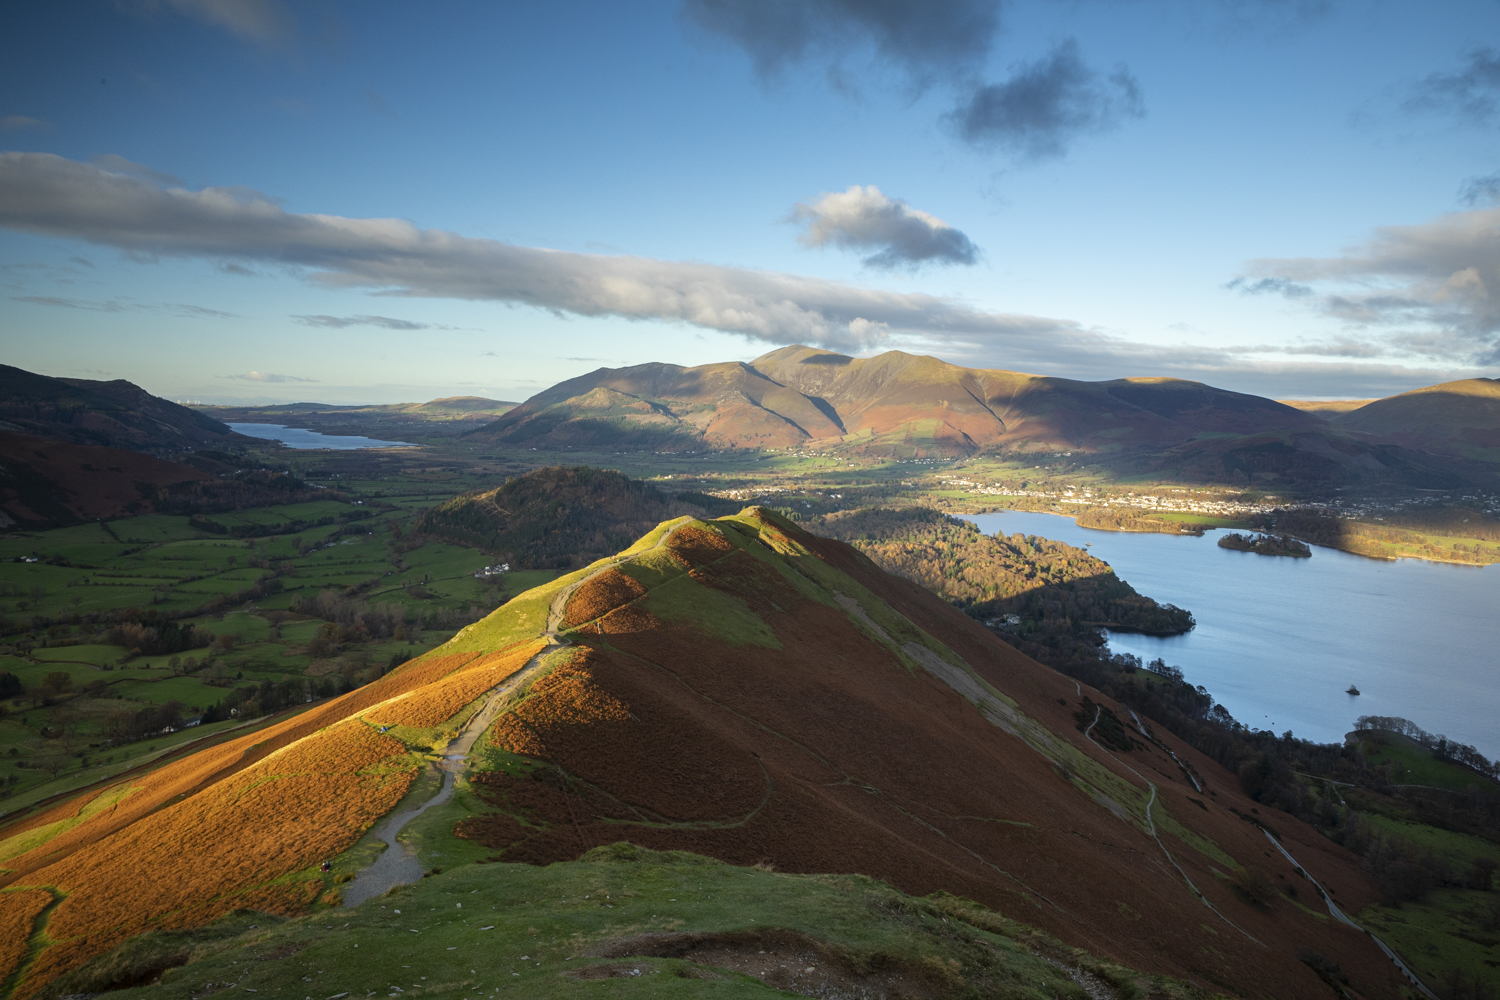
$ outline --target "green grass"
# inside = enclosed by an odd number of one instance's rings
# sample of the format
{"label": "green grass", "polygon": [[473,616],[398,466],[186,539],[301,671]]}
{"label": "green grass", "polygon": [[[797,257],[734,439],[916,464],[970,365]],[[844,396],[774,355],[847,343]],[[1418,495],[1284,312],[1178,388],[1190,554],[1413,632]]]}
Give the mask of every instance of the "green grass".
{"label": "green grass", "polygon": [[1397,909],[1378,904],[1362,909],[1357,916],[1361,923],[1375,932],[1402,957],[1429,986],[1440,986],[1453,969],[1470,979],[1493,984],[1497,980],[1496,957],[1500,955],[1500,894],[1467,889],[1439,889],[1429,893],[1425,901],[1404,903]]}
{"label": "green grass", "polygon": [[1398,836],[1414,843],[1421,849],[1447,859],[1460,874],[1468,872],[1475,858],[1488,857],[1500,862],[1500,845],[1469,835],[1424,824],[1409,822],[1368,811],[1360,812],[1375,832]]}
{"label": "green grass", "polygon": [[1427,750],[1406,737],[1392,733],[1381,733],[1378,738],[1364,740],[1360,749],[1372,767],[1388,761],[1393,764],[1390,781],[1394,784],[1410,784],[1425,785],[1462,792],[1472,788],[1499,791],[1495,783],[1469,769],[1450,762],[1437,759]]}
{"label": "green grass", "polygon": [[505,864],[471,865],[441,873],[350,910],[328,909],[291,921],[238,913],[198,932],[161,933],[137,940],[52,984],[47,995],[101,991],[146,969],[191,957],[192,961],[163,973],[160,984],[114,992],[118,1000],[191,998],[232,983],[236,994],[250,990],[283,996],[362,998],[371,993],[465,997],[778,997],[788,993],[730,968],[641,955],[640,934],[700,934],[723,941],[727,962],[754,966],[772,982],[809,987],[831,975],[833,987],[854,996],[861,973],[883,994],[892,976],[920,995],[1082,999],[1088,995],[1036,949],[1082,967],[1132,993],[1174,997],[1207,996],[1189,986],[1140,975],[1068,948],[1023,925],[954,897],[911,898],[874,879],[848,875],[793,875],[736,867],[681,852],[658,853],[617,845],[590,852],[583,860],[538,867]]}

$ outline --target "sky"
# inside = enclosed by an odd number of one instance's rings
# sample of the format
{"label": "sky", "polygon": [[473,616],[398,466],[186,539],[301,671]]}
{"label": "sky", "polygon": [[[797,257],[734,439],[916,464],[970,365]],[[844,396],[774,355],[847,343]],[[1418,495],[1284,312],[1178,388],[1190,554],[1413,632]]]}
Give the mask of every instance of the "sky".
{"label": "sky", "polygon": [[391,403],[467,394],[515,401],[598,367],[747,361],[784,345],[807,344],[862,356],[901,349],[971,366],[1084,379],[1167,375],[1279,398],[1371,398],[1457,378],[1500,376],[1500,4],[1333,0],[667,0],[626,3],[409,3],[258,0],[79,0],[0,5],[0,362],[54,376],[129,380],[168,398],[227,403]]}

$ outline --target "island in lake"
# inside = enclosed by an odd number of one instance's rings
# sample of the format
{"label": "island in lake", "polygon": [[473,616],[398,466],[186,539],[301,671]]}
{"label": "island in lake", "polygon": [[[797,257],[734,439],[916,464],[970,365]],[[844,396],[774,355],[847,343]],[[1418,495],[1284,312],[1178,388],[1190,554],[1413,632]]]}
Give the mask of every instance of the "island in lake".
{"label": "island in lake", "polygon": [[1263,534],[1247,535],[1236,533],[1228,533],[1219,538],[1217,543],[1219,547],[1265,555],[1303,558],[1310,557],[1311,553],[1308,545],[1288,536]]}

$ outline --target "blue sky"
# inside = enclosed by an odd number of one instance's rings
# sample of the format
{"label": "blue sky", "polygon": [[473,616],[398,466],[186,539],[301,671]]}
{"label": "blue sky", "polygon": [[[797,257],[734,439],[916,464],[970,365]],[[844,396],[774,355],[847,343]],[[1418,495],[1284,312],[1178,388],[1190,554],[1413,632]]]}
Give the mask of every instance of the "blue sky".
{"label": "blue sky", "polygon": [[1500,369],[1500,7],[1492,3],[1083,0],[1053,3],[686,0],[625,4],[284,4],[274,0],[121,0],[111,3],[7,4],[0,13],[0,321],[6,363],[59,376],[128,378],[163,396],[217,401],[394,402],[465,393],[516,399],[601,365],[746,360],[790,342],[867,354],[896,347],[971,365],[1092,379],[1166,374],[1278,397],[1369,397]]}

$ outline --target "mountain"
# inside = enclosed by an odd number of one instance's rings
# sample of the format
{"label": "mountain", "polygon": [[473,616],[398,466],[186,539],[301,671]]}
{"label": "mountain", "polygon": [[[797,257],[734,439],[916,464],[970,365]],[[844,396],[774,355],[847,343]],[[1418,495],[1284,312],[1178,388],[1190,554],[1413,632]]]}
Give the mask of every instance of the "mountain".
{"label": "mountain", "polygon": [[1330,418],[1337,426],[1357,433],[1394,440],[1407,447],[1489,462],[1500,462],[1500,379],[1473,378],[1439,384],[1376,400]]}
{"label": "mountain", "polygon": [[363,405],[343,405],[309,402],[260,406],[205,406],[204,411],[226,422],[275,423],[331,434],[362,435],[388,439],[402,436],[449,437],[488,423],[515,407],[517,403],[472,396],[443,397],[422,403]]}
{"label": "mountain", "polygon": [[129,449],[163,456],[201,449],[219,449],[252,443],[218,420],[149,393],[126,380],[103,381],[56,378],[40,375],[7,365],[0,365],[0,430],[58,439],[76,444]]}
{"label": "mountain", "polygon": [[963,454],[1004,449],[1112,451],[1123,447],[1176,445],[1199,434],[1256,433],[1270,430],[1317,431],[1321,421],[1273,401],[1174,379],[1123,379],[1095,384],[998,370],[967,369],[934,358],[893,351],[866,360],[804,347],[786,347],[747,364],[729,363],[687,368],[662,363],[601,370],[561,383],[530,399],[479,433],[510,443],[573,447],[778,448],[805,446],[878,454]]}
{"label": "mountain", "polygon": [[1269,399],[1171,378],[1130,378],[1093,382],[956,366],[935,358],[892,351],[866,360],[801,346],[776,350],[748,363],[711,364],[692,368],[656,363],[594,372],[560,383],[522,403],[499,419],[470,433],[478,440],[543,449],[694,451],[737,448],[808,449],[880,457],[965,456],[979,454],[1080,454],[1117,466],[1120,472],[1232,483],[1385,479],[1421,485],[1457,485],[1473,473],[1446,459],[1433,459],[1384,439],[1363,438],[1332,425],[1321,416]]}
{"label": "mountain", "polygon": [[[1171,735],[1138,728],[1125,707],[1029,659],[920,586],[885,573],[845,543],[813,536],[760,507],[710,521],[687,517],[659,525],[624,551],[517,597],[443,646],[358,690],[0,829],[0,940],[34,945],[0,951],[17,998],[39,996],[56,977],[83,967],[119,971],[152,954],[145,981],[191,959],[161,995],[199,996],[223,987],[366,996],[381,988],[570,995],[581,989],[659,994],[672,977],[776,980],[830,966],[864,977],[863,993],[935,996],[1018,994],[1040,955],[1068,971],[1074,960],[1049,939],[1126,968],[1237,996],[1323,997],[1340,980],[1358,997],[1401,997],[1404,982],[1368,936],[1325,911],[1323,892],[1352,912],[1378,898],[1358,859],[1287,814],[1264,820],[1232,775]],[[462,773],[415,826],[414,887],[382,899],[372,827],[402,802],[409,812],[439,791],[437,761]],[[859,936],[892,917],[917,949],[935,933],[959,950],[899,966]],[[631,855],[621,840],[667,855],[636,854],[640,867],[526,867]],[[694,876],[692,854],[740,867]],[[243,909],[308,917],[289,924],[234,915]],[[818,911],[790,899],[802,884],[821,893]],[[1045,995],[1084,995],[1059,975]],[[1128,995],[1102,979],[1088,996]],[[78,992],[77,980],[59,980],[55,992]]]}
{"label": "mountain", "polygon": [[738,505],[699,493],[664,494],[648,483],[632,480],[618,472],[581,466],[541,468],[511,479],[496,489],[464,494],[424,511],[414,527],[417,532],[481,549],[519,569],[576,568],[619,551],[661,521],[681,515],[709,516],[737,509]]}

